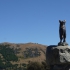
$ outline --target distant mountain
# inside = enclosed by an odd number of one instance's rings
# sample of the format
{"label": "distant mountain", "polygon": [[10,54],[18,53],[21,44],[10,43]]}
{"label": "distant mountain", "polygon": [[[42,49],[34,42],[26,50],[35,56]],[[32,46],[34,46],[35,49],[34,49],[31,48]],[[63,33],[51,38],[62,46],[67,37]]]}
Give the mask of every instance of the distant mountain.
{"label": "distant mountain", "polygon": [[10,62],[12,64],[19,64],[17,65],[22,64],[24,64],[22,63],[28,64],[28,62],[33,61],[41,62],[46,60],[46,54],[45,56],[46,52],[46,47],[48,46],[36,43],[20,43],[22,44],[18,43],[20,44],[10,43],[4,42],[6,43],[0,43],[0,60],[2,60],[5,65],[6,62]]}

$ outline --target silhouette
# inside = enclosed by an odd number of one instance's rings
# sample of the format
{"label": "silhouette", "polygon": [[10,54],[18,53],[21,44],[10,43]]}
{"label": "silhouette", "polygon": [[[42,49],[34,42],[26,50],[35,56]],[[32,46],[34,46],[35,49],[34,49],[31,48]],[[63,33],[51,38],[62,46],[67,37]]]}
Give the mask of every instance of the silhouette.
{"label": "silhouette", "polygon": [[60,25],[59,26],[59,30],[60,42],[61,43],[63,39],[63,42],[66,42],[66,27],[65,26],[66,20],[63,21],[59,20]]}

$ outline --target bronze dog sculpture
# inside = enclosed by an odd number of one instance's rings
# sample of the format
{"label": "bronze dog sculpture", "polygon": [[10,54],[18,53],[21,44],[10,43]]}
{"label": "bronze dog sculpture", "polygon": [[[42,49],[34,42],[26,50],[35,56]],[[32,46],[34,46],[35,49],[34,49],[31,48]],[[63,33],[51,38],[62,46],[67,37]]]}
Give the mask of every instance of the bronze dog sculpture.
{"label": "bronze dog sculpture", "polygon": [[66,27],[65,26],[66,20],[63,21],[59,20],[60,25],[59,26],[59,31],[60,41],[61,43],[63,39],[63,42],[66,42]]}

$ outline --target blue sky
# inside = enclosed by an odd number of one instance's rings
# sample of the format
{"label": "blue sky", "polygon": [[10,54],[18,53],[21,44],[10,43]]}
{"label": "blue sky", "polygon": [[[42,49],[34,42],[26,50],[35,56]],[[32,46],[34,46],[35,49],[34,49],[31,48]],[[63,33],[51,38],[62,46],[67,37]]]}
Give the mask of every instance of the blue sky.
{"label": "blue sky", "polygon": [[70,42],[70,7],[69,9],[70,5],[70,0],[0,0],[0,40],[1,44],[3,42],[20,43],[26,43],[30,42],[42,44],[47,45],[54,45],[58,44],[59,40],[59,19],[62,20],[66,20],[66,22],[67,36],[66,40],[69,44]]}

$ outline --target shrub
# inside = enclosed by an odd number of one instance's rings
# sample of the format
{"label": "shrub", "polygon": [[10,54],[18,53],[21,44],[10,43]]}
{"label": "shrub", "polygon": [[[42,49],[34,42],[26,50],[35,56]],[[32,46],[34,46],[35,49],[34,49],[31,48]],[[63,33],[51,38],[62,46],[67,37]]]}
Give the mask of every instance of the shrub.
{"label": "shrub", "polygon": [[45,70],[44,65],[41,64],[37,62],[30,62],[27,67],[27,70]]}

